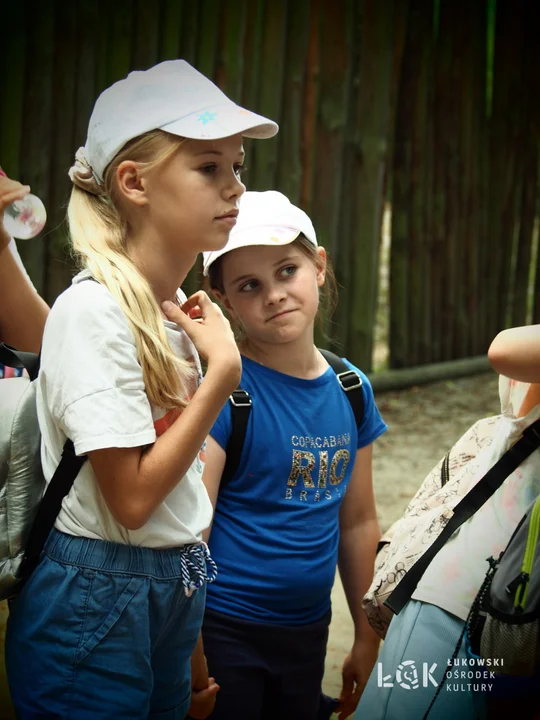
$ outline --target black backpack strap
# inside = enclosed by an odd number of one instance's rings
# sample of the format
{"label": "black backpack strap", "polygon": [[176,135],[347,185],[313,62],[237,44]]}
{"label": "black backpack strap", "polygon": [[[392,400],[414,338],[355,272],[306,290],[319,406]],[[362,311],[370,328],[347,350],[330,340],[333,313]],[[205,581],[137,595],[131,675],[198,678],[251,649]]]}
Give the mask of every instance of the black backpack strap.
{"label": "black backpack strap", "polygon": [[250,394],[241,388],[237,388],[228,399],[231,405],[231,423],[232,421],[231,433],[226,450],[226,462],[222,475],[220,487],[222,487],[231,480],[238,468],[245,441],[247,427],[252,406],[252,402]]}
{"label": "black backpack strap", "polygon": [[[246,391],[238,387],[229,398],[231,405],[231,419],[232,423],[231,434],[226,449],[226,461],[221,480],[220,487],[224,487],[234,476],[238,468],[245,441],[246,432],[252,405],[251,395]],[[326,350],[319,350],[332,368],[351,405],[358,428],[364,418],[364,400],[362,388],[362,380],[356,372],[350,369],[344,361],[336,355]]]}
{"label": "black backpack strap", "polygon": [[31,380],[34,380],[38,375],[40,363],[40,356],[30,352],[19,351],[4,343],[0,343],[0,364],[13,368],[23,368],[27,370]]}
{"label": "black backpack strap", "polygon": [[513,445],[456,506],[452,516],[441,533],[433,543],[408,571],[384,604],[397,615],[410,599],[425,571],[435,556],[455,531],[475,513],[496,491],[503,483],[509,475],[513,473],[522,462],[540,447],[540,419],[531,424],[524,432],[521,439]]}
{"label": "black backpack strap", "polygon": [[358,373],[350,369],[348,365],[338,356],[327,350],[318,348],[320,352],[332,368],[351,405],[354,414],[357,427],[360,427],[364,417],[364,399],[362,387],[362,380]]}
{"label": "black backpack strap", "polygon": [[87,459],[87,456],[76,456],[73,443],[69,438],[64,446],[60,462],[48,485],[45,493],[40,503],[26,543],[25,553],[19,569],[19,582],[17,591],[22,587],[38,564],[42,550],[60,511],[62,502],[69,492],[80,470]]}

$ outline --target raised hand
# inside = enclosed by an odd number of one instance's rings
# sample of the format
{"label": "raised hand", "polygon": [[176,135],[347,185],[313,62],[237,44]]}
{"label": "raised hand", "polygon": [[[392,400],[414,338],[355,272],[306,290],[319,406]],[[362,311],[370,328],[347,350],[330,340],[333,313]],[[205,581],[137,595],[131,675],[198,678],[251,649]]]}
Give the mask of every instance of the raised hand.
{"label": "raised hand", "polygon": [[31,187],[10,179],[0,171],[0,252],[4,250],[8,245],[11,239],[4,228],[2,220],[5,209],[14,202],[23,198],[29,193]]}

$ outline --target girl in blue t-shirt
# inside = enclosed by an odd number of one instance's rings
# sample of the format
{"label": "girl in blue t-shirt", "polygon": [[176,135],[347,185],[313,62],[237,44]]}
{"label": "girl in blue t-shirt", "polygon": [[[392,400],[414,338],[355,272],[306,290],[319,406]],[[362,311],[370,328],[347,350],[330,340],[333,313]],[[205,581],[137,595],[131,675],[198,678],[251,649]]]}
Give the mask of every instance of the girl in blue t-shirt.
{"label": "girl in blue t-shirt", "polygon": [[208,442],[204,481],[216,510],[209,542],[219,570],[216,582],[208,590],[203,636],[209,671],[221,686],[212,718],[307,720],[328,716],[337,703],[325,705],[321,687],[331,611],[330,599],[337,563],[355,626],[354,642],[343,666],[343,686],[338,710],[343,719],[354,710],[377,656],[379,641],[366,621],[360,601],[372,578],[375,553],[380,536],[372,486],[372,444],[386,429],[375,404],[369,381],[361,371],[346,363],[361,378],[364,410],[358,426],[349,400],[332,369],[314,344],[314,326],[319,307],[319,294],[330,274],[324,249],[318,245],[310,218],[279,192],[247,192],[241,200],[238,221],[224,249],[204,254],[204,270],[212,289],[241,331],[242,389],[249,393],[252,403],[238,468],[227,482],[222,482],[233,421],[230,402],[224,407],[212,429]]}

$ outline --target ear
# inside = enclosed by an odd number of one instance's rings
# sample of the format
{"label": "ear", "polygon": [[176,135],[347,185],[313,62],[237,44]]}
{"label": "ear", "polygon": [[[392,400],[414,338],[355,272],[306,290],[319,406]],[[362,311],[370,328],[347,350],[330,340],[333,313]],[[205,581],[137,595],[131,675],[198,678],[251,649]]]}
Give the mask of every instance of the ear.
{"label": "ear", "polygon": [[146,178],[141,173],[140,166],[136,162],[127,160],[120,163],[117,169],[116,174],[119,191],[122,197],[139,206],[146,205],[148,201],[146,182]]}
{"label": "ear", "polygon": [[322,287],[325,282],[326,271],[327,257],[326,252],[324,248],[319,246],[317,249],[317,275],[316,273],[318,287]]}
{"label": "ear", "polygon": [[215,289],[212,289],[211,292],[214,297],[218,300],[232,318],[236,318],[235,313],[226,295],[222,293]]}

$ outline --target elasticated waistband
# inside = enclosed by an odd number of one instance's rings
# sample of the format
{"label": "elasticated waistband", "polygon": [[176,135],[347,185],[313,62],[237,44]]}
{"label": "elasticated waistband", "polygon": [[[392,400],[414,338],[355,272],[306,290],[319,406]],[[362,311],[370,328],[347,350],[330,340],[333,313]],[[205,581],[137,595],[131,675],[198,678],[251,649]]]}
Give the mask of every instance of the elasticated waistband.
{"label": "elasticated waistband", "polygon": [[181,578],[185,573],[186,555],[198,554],[207,550],[205,543],[180,546],[173,548],[155,548],[141,547],[82,537],[74,536],[52,529],[44,549],[45,554],[51,559],[63,564],[69,564],[79,567],[119,574],[142,575],[158,579],[170,579]]}

